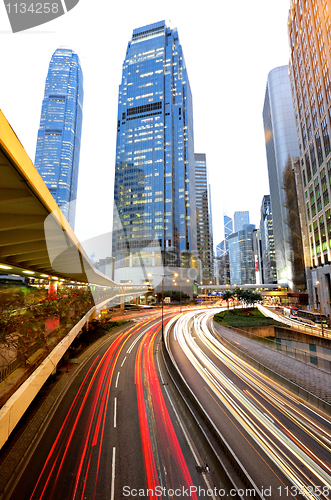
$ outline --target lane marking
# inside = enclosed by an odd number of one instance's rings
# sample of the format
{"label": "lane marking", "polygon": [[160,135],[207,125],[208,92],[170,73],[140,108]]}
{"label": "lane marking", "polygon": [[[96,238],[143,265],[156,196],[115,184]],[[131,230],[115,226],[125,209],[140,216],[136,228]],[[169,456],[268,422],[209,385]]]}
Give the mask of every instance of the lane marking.
{"label": "lane marking", "polygon": [[116,424],[117,408],[117,399],[115,396],[114,401],[114,428],[116,428]]}
{"label": "lane marking", "polygon": [[126,360],[126,355],[122,362],[121,366],[121,368]]}
{"label": "lane marking", "polygon": [[118,372],[115,384],[115,388],[119,387],[118,386],[118,381],[120,373],[121,372]]}
{"label": "lane marking", "polygon": [[140,339],[148,330],[148,328],[146,329],[134,340],[129,348],[128,347],[127,353],[130,353],[136,344]]}
{"label": "lane marking", "polygon": [[114,500],[114,495],[115,477],[115,466],[116,448],[114,447],[113,446],[112,464],[112,472],[111,489],[111,500]]}

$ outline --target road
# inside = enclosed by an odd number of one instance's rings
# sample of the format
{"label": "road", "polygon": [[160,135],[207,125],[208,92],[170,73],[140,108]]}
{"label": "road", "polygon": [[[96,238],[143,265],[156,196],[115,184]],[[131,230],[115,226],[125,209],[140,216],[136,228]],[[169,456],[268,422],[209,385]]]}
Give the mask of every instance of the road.
{"label": "road", "polygon": [[33,450],[29,450],[27,458],[8,497],[12,500],[106,499],[115,500],[134,497],[155,498],[156,493],[163,493],[157,498],[172,498],[182,492],[191,492],[190,498],[197,499],[195,491],[198,487],[211,491],[212,485],[208,474],[198,474],[196,466],[201,464],[201,460],[171,399],[170,390],[163,381],[160,351],[160,313],[156,312],[142,319],[104,342],[96,352],[79,365],[71,384],[57,407],[41,429]]}
{"label": "road", "polygon": [[194,394],[234,453],[242,467],[262,497],[275,498],[331,498],[331,422],[329,418],[293,396],[276,384],[270,381],[222,346],[213,334],[210,319],[215,311],[196,312],[184,314],[181,319],[172,325],[166,333],[166,341],[172,353],[175,363]]}

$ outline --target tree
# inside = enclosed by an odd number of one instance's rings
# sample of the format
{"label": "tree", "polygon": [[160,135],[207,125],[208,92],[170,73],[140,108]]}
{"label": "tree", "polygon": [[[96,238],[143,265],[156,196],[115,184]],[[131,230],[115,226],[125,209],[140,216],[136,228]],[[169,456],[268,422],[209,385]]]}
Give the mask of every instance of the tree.
{"label": "tree", "polygon": [[234,296],[234,292],[231,290],[226,290],[225,293],[224,293],[222,298],[227,301],[227,307],[229,310],[229,301],[231,298],[232,300]]}

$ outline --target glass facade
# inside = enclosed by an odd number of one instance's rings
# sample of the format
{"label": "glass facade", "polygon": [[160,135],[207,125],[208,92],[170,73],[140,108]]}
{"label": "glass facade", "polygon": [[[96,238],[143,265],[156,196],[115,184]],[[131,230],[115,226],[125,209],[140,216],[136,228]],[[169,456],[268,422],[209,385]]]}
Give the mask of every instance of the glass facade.
{"label": "glass facade", "polygon": [[298,147],[290,84],[288,73],[288,66],[282,66],[272,70],[268,75],[263,112],[263,119],[269,182],[273,220],[275,251],[278,283],[286,283],[293,289],[291,257],[290,253],[288,229],[286,225],[286,219],[285,196],[283,188],[283,177],[288,158],[298,157]]}
{"label": "glass facade", "polygon": [[[186,67],[176,28],[171,28],[164,20],[135,30],[128,45],[122,73],[122,80],[119,88],[113,222],[113,253],[116,268],[163,265],[178,267],[191,267],[192,255],[197,250],[194,176],[195,172],[194,157],[192,100]],[[115,279],[120,279],[120,274],[115,271]]]}
{"label": "glass facade", "polygon": [[330,145],[331,117],[331,0],[300,0],[296,2],[292,1],[288,21],[288,28],[291,56],[289,70],[297,136],[299,146],[300,174],[304,200],[303,204],[302,217],[308,230],[309,259],[306,257],[306,272],[309,277],[309,270],[312,269],[308,284],[309,299],[311,307],[321,307],[323,313],[331,314],[331,209],[330,203],[331,189],[331,149]]}
{"label": "glass facade", "polygon": [[255,259],[253,245],[253,237],[255,226],[251,224],[245,224],[242,229],[229,235],[228,239],[229,247],[230,282],[233,285],[256,284],[255,267]]}
{"label": "glass facade", "polygon": [[270,284],[277,283],[277,279],[275,255],[275,247],[273,229],[273,220],[271,206],[271,200],[270,195],[265,195],[262,200],[261,209],[260,234],[261,244],[261,259],[262,283]]}
{"label": "glass facade", "polygon": [[214,280],[213,257],[213,240],[211,214],[210,192],[209,189],[208,176],[206,160],[206,155],[195,153],[195,180],[196,202],[197,237],[197,244],[198,256],[202,264],[202,284],[208,284]]}
{"label": "glass facade", "polygon": [[249,220],[249,212],[247,211],[239,211],[234,213],[234,231],[236,232],[241,230],[245,227],[243,226],[246,225],[250,223]]}
{"label": "glass facade", "polygon": [[35,162],[35,166],[59,206],[73,229],[74,229],[79,163],[82,122],[83,90],[83,77],[79,57],[71,49],[57,49],[51,59],[46,80],[45,91],[42,105],[40,125],[38,133]]}

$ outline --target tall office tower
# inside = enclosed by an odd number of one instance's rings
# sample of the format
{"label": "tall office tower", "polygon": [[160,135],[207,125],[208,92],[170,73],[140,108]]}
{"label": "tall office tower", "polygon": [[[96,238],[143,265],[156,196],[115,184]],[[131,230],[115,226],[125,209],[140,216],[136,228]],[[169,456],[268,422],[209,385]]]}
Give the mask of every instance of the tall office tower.
{"label": "tall office tower", "polygon": [[231,234],[228,239],[229,247],[230,283],[233,285],[256,284],[255,267],[255,262],[253,244],[253,233],[255,229],[255,225],[249,224],[245,224],[242,229]]}
{"label": "tall office tower", "polygon": [[249,212],[247,211],[239,211],[234,213],[234,231],[236,232],[242,230],[244,227],[244,225],[248,225],[250,223],[249,220]]}
{"label": "tall office tower", "polygon": [[233,233],[233,220],[229,217],[226,215],[223,216],[224,220],[224,231],[225,241],[227,241],[229,235]]}
{"label": "tall office tower", "polygon": [[179,41],[177,29],[169,26],[164,20],[135,30],[129,42],[123,66],[122,79],[119,89],[113,223],[113,247],[112,254],[115,258],[115,281],[145,281],[148,274],[153,276],[153,286],[161,280],[155,276],[164,274],[162,266],[166,268],[164,290],[172,288],[172,275],[178,274],[177,286],[183,284],[183,289],[193,285],[193,280],[199,278],[196,272],[198,261],[194,255],[197,250],[196,229],[195,178],[192,97],[182,49]]}
{"label": "tall office tower", "polygon": [[224,240],[216,246],[216,258],[217,260],[215,270],[216,284],[223,285],[230,284],[230,278],[229,255],[229,245],[228,241],[229,235],[233,234],[233,220],[225,214],[224,217]]}
{"label": "tall office tower", "polygon": [[216,246],[216,254],[217,256],[221,256],[228,251],[228,239],[229,235],[233,233],[233,222],[231,218],[226,215],[224,215],[224,240]]}
{"label": "tall office tower", "polygon": [[263,111],[263,119],[270,191],[273,221],[277,277],[277,283],[287,283],[290,288],[294,289],[290,246],[288,242],[289,238],[289,229],[286,223],[285,193],[283,187],[284,183],[283,176],[289,157],[298,157],[298,148],[295,121],[291,96],[291,88],[288,73],[288,66],[282,66],[272,70],[268,75]]}
{"label": "tall office tower", "polygon": [[330,314],[331,290],[331,208],[330,204],[331,168],[331,145],[330,141],[331,119],[331,55],[331,0],[300,1],[296,2],[292,1],[289,13],[288,24],[289,41],[291,53],[290,60],[290,75],[296,128],[299,146],[300,172],[305,201],[304,220],[300,220],[308,229],[310,252],[310,265],[306,262],[306,268],[310,305],[322,309],[323,313]]}
{"label": "tall office tower", "polygon": [[271,206],[271,200],[270,195],[264,195],[261,206],[260,232],[261,246],[261,268],[262,276],[261,281],[262,283],[271,284],[277,283],[277,279],[275,255],[275,246],[273,230],[273,220]]}
{"label": "tall office tower", "polygon": [[210,195],[206,159],[206,155],[195,153],[195,179],[196,201],[197,238],[197,246],[198,256],[201,261],[202,266],[202,284],[208,284],[214,281],[213,248],[213,238],[211,220],[211,212]]}
{"label": "tall office tower", "polygon": [[45,91],[42,105],[40,125],[38,133],[35,162],[35,166],[59,206],[74,230],[76,205],[81,135],[82,123],[83,89],[83,77],[80,62],[77,54],[73,50],[60,48],[55,51],[51,59],[46,80]]}

